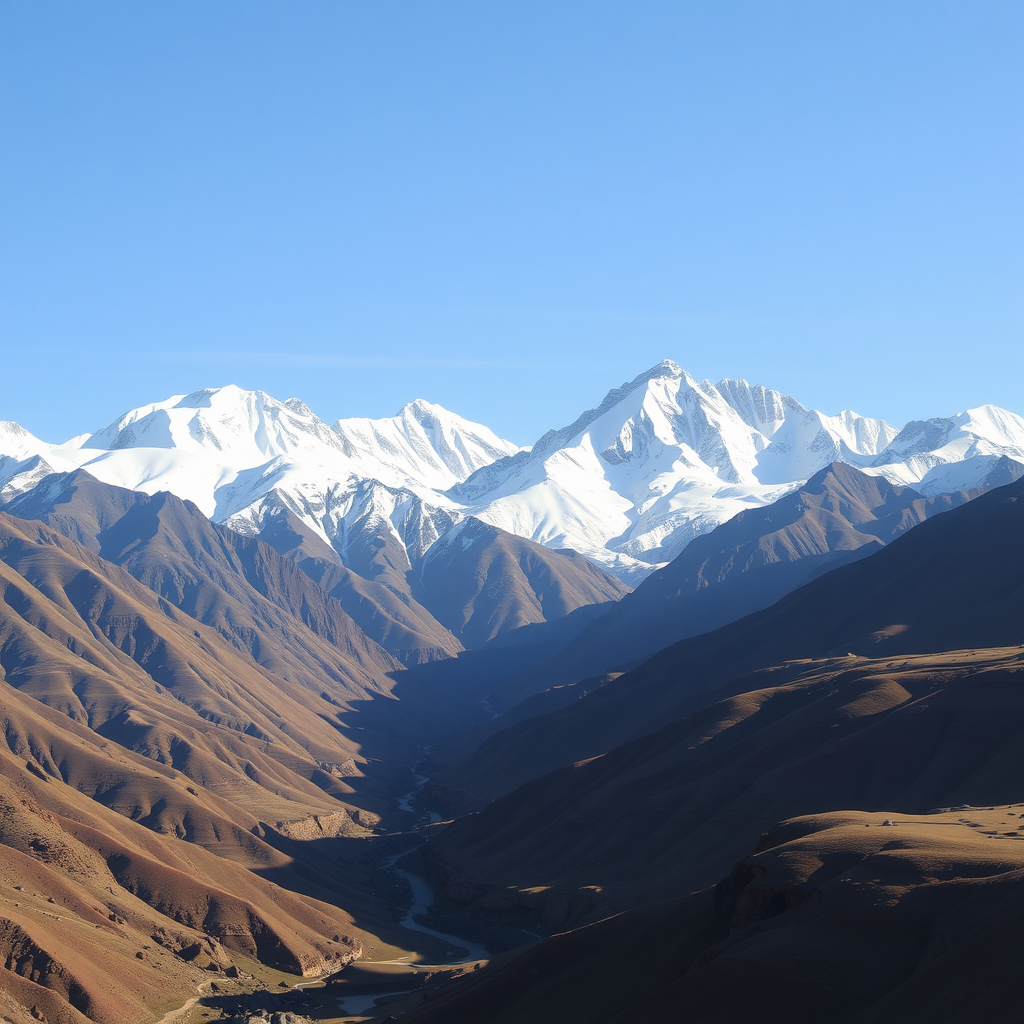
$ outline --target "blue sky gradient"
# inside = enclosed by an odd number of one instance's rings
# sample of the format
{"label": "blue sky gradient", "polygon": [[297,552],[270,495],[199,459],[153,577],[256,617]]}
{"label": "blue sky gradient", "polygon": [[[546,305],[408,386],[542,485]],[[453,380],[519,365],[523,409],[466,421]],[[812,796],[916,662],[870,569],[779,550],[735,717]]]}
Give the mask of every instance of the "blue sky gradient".
{"label": "blue sky gradient", "polygon": [[390,414],[416,396],[440,403],[524,444],[598,402],[606,391],[668,356],[699,377],[743,376],[831,413],[845,406],[898,423],[990,402],[1024,412],[1024,6],[1016,0],[672,0],[298,0],[177,0],[173,2],[0,0],[0,413],[50,441],[102,426],[129,407],[225,382],[304,400],[324,418]]}

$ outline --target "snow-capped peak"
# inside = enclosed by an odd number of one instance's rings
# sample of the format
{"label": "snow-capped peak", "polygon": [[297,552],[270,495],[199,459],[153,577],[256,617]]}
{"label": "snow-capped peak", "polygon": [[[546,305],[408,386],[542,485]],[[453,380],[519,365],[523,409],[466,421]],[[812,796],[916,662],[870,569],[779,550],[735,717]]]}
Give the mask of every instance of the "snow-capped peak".
{"label": "snow-capped peak", "polygon": [[975,486],[1004,458],[1024,464],[1024,417],[992,405],[983,405],[952,416],[909,421],[866,468],[866,472],[884,475],[893,483],[909,484],[926,494],[942,493],[948,490]]}
{"label": "snow-capped peak", "polygon": [[36,437],[20,425],[10,421],[0,421],[0,504],[7,502],[36,485],[44,477],[71,467],[52,456],[52,446]]}
{"label": "snow-capped peak", "polygon": [[[329,542],[333,540],[327,508],[338,510],[364,482],[377,482],[387,488],[437,505],[452,506],[439,493],[486,463],[520,450],[483,426],[464,419],[438,405],[421,400],[410,403],[394,417],[382,419],[348,419],[329,426],[298,398],[280,401],[265,393],[229,385],[172,397],[128,411],[106,427],[57,446],[45,445],[14,424],[0,434],[0,452],[19,457],[4,478],[32,471],[32,480],[48,471],[84,468],[105,482],[148,492],[167,490],[190,500],[217,521],[249,522],[271,493],[300,509],[309,526]],[[26,454],[47,459],[36,466],[21,466]]]}
{"label": "snow-capped peak", "polygon": [[503,457],[520,451],[520,447],[498,437],[489,428],[465,419],[438,405],[418,399],[403,407],[395,417],[380,419],[350,418],[337,421],[333,428],[349,454],[367,465],[375,462],[388,468],[384,475],[379,471],[368,474],[387,483],[396,482],[401,486],[425,486],[438,490],[445,490],[467,477],[477,469]]}
{"label": "snow-capped peak", "polygon": [[[769,503],[837,460],[867,469],[899,443],[899,431],[885,422],[846,411],[831,416],[808,408],[789,396],[740,379],[700,382],[667,359],[608,393],[602,402],[562,429],[549,431],[530,450],[491,464],[448,492],[485,521],[550,545],[574,548],[627,575],[629,562],[654,564],[674,557],[689,540],[746,507]],[[1015,433],[1013,416],[998,410],[990,414],[969,414],[985,425],[974,432],[1000,438],[996,446],[1004,454]],[[922,462],[907,469],[911,483],[930,467]],[[988,452],[977,441],[976,453]],[[902,464],[901,452],[892,459]]]}
{"label": "snow-capped peak", "polygon": [[291,455],[298,451],[340,447],[334,433],[302,403],[295,400],[283,403],[261,391],[248,391],[233,385],[176,396],[129,411],[105,428],[74,440],[75,448],[110,451],[129,449],[169,449],[197,453],[219,452],[223,460],[234,466],[251,465],[256,461]]}
{"label": "snow-capped peak", "polygon": [[352,536],[389,535],[413,560],[465,514],[555,548],[575,548],[627,579],[675,556],[689,540],[747,507],[764,505],[800,485],[830,462],[843,462],[930,493],[984,484],[1024,463],[1024,417],[987,405],[954,416],[909,422],[902,430],[850,411],[829,415],[810,409],[785,394],[738,378],[698,382],[676,363],[666,359],[618,387],[563,428],[546,432],[531,449],[522,449],[482,426],[421,398],[406,404],[392,418],[343,418],[330,427],[297,397],[284,401],[232,385],[179,395],[132,410],[102,429],[51,447],[14,424],[0,424],[0,487],[13,494],[49,472],[82,467],[105,482],[146,491],[169,490],[196,503],[208,515],[241,529],[258,530],[264,516],[285,507],[341,553],[352,551]]}
{"label": "snow-capped peak", "polygon": [[36,437],[16,422],[8,421],[0,421],[0,457],[5,456],[16,461],[22,461],[33,456],[48,454],[52,446]]}

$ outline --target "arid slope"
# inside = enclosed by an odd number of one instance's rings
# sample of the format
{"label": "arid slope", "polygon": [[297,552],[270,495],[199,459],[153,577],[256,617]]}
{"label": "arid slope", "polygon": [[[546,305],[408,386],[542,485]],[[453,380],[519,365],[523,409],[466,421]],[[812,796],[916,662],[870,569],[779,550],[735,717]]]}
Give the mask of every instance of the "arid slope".
{"label": "arid slope", "polygon": [[[233,819],[247,829],[260,820],[271,822],[307,817],[310,813],[355,812],[352,787],[329,766],[342,765],[342,774],[357,775],[358,749],[333,725],[344,701],[365,693],[374,682],[368,676],[362,689],[352,683],[358,671],[322,643],[319,649],[338,666],[334,677],[287,678],[256,663],[248,653],[226,642],[219,631],[187,616],[123,571],[39,523],[0,516],[0,665],[5,683],[92,732],[97,742],[112,741],[179,771],[222,798]],[[158,787],[148,782],[143,793],[127,785],[108,786],[89,767],[53,756],[43,770],[74,778],[74,785],[130,816],[146,816],[149,805],[163,807],[165,830],[184,835],[190,828],[174,807],[162,804]]]}
{"label": "arid slope", "polygon": [[790,820],[763,835],[754,854],[745,858],[713,888],[669,902],[657,902],[547,940],[453,984],[401,1018],[415,1024],[509,1024],[582,1020],[599,1024],[626,1024],[671,1020],[686,1024],[721,1024],[754,1020],[777,1024],[869,1024],[880,1021],[957,1024],[1019,1017],[1018,971],[1024,945],[1019,919],[1024,890],[1024,804],[919,815],[840,811]]}
{"label": "arid slope", "polygon": [[430,846],[439,874],[472,914],[485,914],[500,906],[549,928],[564,927],[649,901],[683,894],[711,884],[744,850],[752,836],[785,817],[826,811],[836,806],[917,813],[958,803],[1009,802],[1019,796],[1024,769],[1024,655],[1016,648],[872,660],[848,658],[792,663],[745,678],[738,692],[652,734],[541,777],[448,826]]}

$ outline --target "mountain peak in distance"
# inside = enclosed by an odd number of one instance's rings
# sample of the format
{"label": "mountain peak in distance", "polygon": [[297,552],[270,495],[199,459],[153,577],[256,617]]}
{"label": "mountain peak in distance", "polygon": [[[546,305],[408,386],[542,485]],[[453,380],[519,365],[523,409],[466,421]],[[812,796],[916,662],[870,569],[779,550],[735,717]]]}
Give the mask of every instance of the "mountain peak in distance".
{"label": "mountain peak in distance", "polygon": [[226,384],[133,409],[103,429],[51,446],[8,428],[0,431],[0,486],[7,501],[51,473],[83,468],[107,483],[152,493],[163,488],[192,501],[213,520],[251,533],[283,507],[344,558],[346,530],[367,516],[399,546],[431,544],[440,524],[468,515],[555,550],[573,549],[632,585],[673,559],[693,540],[746,509],[772,504],[832,463],[843,463],[930,496],[987,486],[1014,477],[1008,463],[1024,464],[1024,417],[986,405],[947,417],[913,421],[902,428],[847,410],[831,415],[809,408],[790,396],[740,378],[698,381],[668,358],[613,389],[564,427],[547,431],[531,448],[521,448],[485,427],[419,397],[388,418],[350,417],[328,426],[298,397],[281,402],[264,393]]}

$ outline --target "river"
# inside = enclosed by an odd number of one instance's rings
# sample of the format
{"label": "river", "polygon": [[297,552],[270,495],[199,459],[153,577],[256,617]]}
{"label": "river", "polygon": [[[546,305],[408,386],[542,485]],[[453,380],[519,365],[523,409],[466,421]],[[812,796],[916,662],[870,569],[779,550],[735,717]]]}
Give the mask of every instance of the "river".
{"label": "river", "polygon": [[[419,969],[441,969],[469,962],[489,959],[492,954],[485,946],[459,936],[438,931],[416,921],[416,917],[428,914],[434,903],[434,892],[425,879],[418,874],[396,867],[396,862],[409,852],[405,851],[389,858],[382,864],[382,868],[394,871],[407,881],[412,891],[413,903],[400,922],[404,928],[440,939],[462,951],[463,955],[436,965],[416,964]],[[339,998],[339,1004],[343,1013],[353,1015],[361,1014],[373,1008],[376,1000],[397,994],[393,991],[387,990],[374,993],[366,993]],[[428,779],[414,770],[414,784],[412,789],[398,800],[400,810],[415,814],[419,813],[411,804]],[[441,820],[439,815],[431,813],[428,820],[433,823]],[[374,961],[362,961],[368,965]]]}

